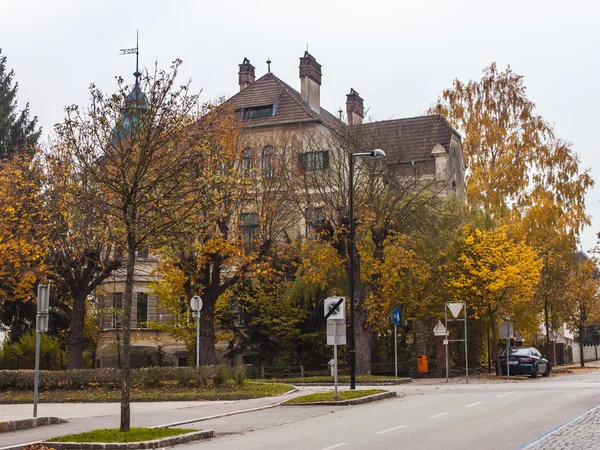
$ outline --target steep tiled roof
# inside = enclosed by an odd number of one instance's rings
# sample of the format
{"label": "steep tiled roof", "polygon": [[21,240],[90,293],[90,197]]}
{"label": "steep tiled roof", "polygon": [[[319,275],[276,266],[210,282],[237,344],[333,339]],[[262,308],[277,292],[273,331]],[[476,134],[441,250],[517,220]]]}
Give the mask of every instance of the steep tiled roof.
{"label": "steep tiled roof", "polygon": [[442,116],[437,115],[373,122],[349,127],[338,118],[323,108],[318,112],[309,106],[297,91],[271,73],[267,73],[240,92],[231,97],[227,102],[239,111],[249,108],[275,105],[275,113],[271,116],[256,117],[246,121],[246,127],[269,126],[292,123],[314,122],[321,123],[334,132],[343,135],[349,130],[357,144],[364,149],[382,148],[387,153],[386,162],[391,163],[431,159],[431,152],[438,143],[449,153],[451,138],[455,132]]}
{"label": "steep tiled roof", "polygon": [[250,127],[275,125],[293,122],[319,122],[340,133],[345,124],[323,108],[318,112],[311,108],[305,100],[301,97],[300,93],[291,87],[271,73],[267,73],[243,90],[231,97],[227,102],[237,110],[276,104],[276,110],[274,116],[257,117],[248,121],[246,126]]}
{"label": "steep tiled roof", "polygon": [[421,161],[431,158],[431,153],[436,144],[440,145],[449,153],[452,135],[456,133],[443,117],[439,115],[426,116],[366,123],[350,127],[351,134],[358,144],[365,149],[382,148],[386,153],[386,163],[393,163],[412,161]]}

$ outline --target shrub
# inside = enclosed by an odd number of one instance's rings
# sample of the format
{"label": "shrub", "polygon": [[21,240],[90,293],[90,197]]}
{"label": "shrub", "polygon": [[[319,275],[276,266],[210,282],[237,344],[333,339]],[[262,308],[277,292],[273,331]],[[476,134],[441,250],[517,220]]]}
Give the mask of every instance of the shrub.
{"label": "shrub", "polygon": [[234,379],[237,386],[242,386],[247,377],[246,372],[246,367],[243,365],[238,365],[233,368],[232,373]]}
{"label": "shrub", "polygon": [[216,373],[214,379],[214,383],[216,386],[220,386],[224,384],[229,380],[232,378],[232,373],[229,367],[224,365],[219,365],[217,366],[216,367]]}

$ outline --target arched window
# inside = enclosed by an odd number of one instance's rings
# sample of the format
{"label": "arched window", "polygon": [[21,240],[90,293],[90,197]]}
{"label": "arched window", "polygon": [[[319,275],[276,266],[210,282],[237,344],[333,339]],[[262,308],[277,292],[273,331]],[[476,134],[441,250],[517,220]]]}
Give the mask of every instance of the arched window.
{"label": "arched window", "polygon": [[262,174],[264,178],[274,178],[276,175],[276,151],[274,147],[270,145],[268,145],[263,148],[262,153]]}
{"label": "arched window", "polygon": [[242,160],[241,169],[244,174],[250,174],[253,168],[254,164],[252,152],[251,148],[248,147],[244,149],[242,156]]}

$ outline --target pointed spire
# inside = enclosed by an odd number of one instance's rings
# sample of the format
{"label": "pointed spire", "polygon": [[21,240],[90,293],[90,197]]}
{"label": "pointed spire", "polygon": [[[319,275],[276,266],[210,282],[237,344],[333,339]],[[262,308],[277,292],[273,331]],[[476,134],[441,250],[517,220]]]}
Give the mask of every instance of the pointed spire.
{"label": "pointed spire", "polygon": [[139,78],[141,77],[141,73],[139,71],[139,30],[136,30],[136,46],[135,50],[136,56],[136,70],[133,75],[136,77],[135,85],[137,89],[139,86]]}

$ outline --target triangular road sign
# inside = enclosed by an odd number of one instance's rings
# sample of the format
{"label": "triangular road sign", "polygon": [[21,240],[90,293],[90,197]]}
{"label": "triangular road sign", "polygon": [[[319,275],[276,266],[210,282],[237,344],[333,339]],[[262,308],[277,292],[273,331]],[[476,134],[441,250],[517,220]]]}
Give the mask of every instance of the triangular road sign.
{"label": "triangular road sign", "polygon": [[457,318],[459,314],[462,309],[463,305],[463,303],[449,303],[447,304],[454,318]]}
{"label": "triangular road sign", "polygon": [[446,329],[444,325],[442,324],[441,320],[438,320],[438,322],[433,331],[435,336],[445,336],[446,334]]}

